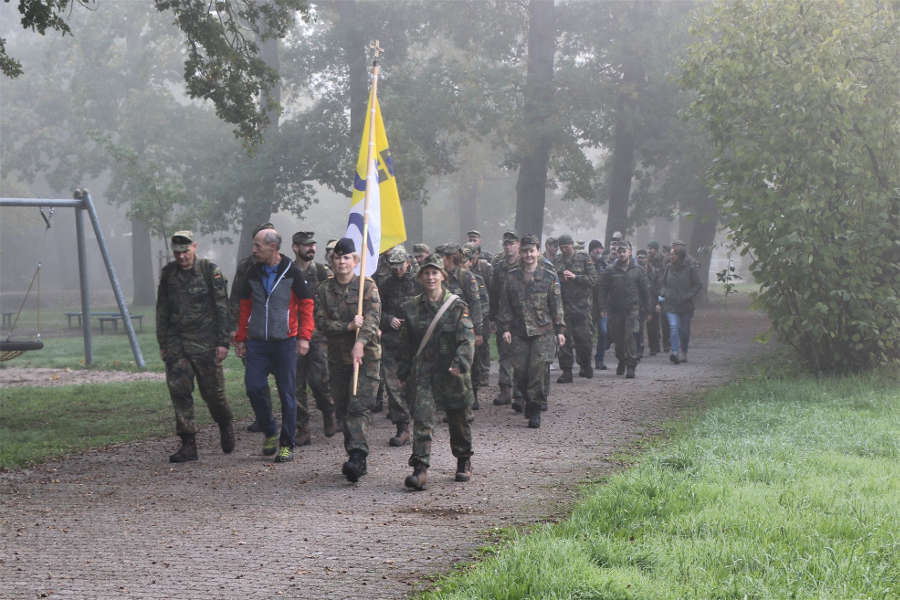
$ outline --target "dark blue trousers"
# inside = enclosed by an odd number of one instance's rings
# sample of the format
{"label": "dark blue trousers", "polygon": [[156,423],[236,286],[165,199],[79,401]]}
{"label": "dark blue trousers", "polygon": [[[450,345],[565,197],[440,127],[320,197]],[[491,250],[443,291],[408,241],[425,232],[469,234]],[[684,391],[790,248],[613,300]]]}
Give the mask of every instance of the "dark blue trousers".
{"label": "dark blue trousers", "polygon": [[246,343],[245,386],[258,423],[266,436],[273,436],[278,429],[274,418],[267,380],[270,372],[274,374],[280,398],[282,419],[280,438],[280,446],[294,448],[297,411],[295,392],[297,353],[297,337],[292,337],[287,339],[265,341],[248,339]]}

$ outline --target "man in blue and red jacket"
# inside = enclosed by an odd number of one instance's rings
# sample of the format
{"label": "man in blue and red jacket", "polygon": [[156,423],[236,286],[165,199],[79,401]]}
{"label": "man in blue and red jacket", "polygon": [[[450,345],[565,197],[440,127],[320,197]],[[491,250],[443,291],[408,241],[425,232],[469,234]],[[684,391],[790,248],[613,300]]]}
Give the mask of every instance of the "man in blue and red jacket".
{"label": "man in blue and red jacket", "polygon": [[[246,357],[245,372],[245,386],[258,423],[265,435],[263,454],[269,456],[277,453],[276,462],[292,461],[295,441],[296,417],[295,383],[297,355],[307,355],[314,326],[314,301],[304,278],[293,261],[280,253],[281,237],[275,229],[263,229],[254,236],[252,254],[256,264],[250,270],[246,279],[238,290],[240,308],[235,350],[238,356]],[[281,402],[282,418],[281,432],[279,436],[267,390],[267,376],[271,371],[275,376]]]}

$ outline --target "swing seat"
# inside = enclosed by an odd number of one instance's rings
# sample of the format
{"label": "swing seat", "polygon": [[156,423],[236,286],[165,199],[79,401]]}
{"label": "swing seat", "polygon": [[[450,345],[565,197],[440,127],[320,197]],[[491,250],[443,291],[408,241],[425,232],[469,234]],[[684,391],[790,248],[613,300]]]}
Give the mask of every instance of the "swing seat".
{"label": "swing seat", "polygon": [[10,360],[18,356],[27,351],[41,350],[44,346],[43,342],[39,340],[8,340],[0,340],[0,362]]}

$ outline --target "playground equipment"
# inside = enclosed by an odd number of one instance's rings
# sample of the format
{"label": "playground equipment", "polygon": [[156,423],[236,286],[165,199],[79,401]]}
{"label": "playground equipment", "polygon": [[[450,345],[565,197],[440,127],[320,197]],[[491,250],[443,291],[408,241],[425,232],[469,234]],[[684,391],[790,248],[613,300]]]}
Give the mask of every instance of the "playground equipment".
{"label": "playground equipment", "polygon": [[[75,189],[72,200],[58,199],[0,198],[0,206],[37,207],[41,208],[41,214],[48,229],[55,208],[70,207],[75,209],[75,219],[84,348],[85,365],[89,367],[93,363],[92,341],[87,272],[86,251],[84,232],[84,213],[88,214],[100,250],[137,366],[141,368],[146,367],[135,333],[131,317],[125,302],[114,267],[109,254],[98,218],[88,190]],[[6,341],[0,341],[0,361],[11,359],[26,351],[37,350],[43,347],[39,329],[39,276],[41,265],[39,261],[30,286],[16,314],[17,319],[36,280],[38,297],[36,310],[38,317],[35,340],[13,340],[9,335]],[[42,211],[45,206],[48,210],[49,216]]]}

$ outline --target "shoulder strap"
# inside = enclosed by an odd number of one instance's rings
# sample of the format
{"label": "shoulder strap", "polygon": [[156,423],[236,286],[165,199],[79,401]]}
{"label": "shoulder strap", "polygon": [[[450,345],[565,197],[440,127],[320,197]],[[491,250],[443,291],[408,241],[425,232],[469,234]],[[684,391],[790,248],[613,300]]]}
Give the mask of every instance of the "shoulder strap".
{"label": "shoulder strap", "polygon": [[458,297],[456,294],[450,294],[444,303],[443,303],[430,323],[416,353],[416,357],[419,356],[430,339],[436,326],[440,319]]}

